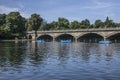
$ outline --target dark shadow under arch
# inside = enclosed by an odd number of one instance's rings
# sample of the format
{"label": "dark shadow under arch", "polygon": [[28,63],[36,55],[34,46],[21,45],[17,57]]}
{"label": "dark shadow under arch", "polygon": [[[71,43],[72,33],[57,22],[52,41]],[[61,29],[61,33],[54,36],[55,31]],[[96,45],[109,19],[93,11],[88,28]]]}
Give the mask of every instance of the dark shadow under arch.
{"label": "dark shadow under arch", "polygon": [[107,38],[107,40],[109,40],[113,42],[119,42],[120,44],[120,33],[115,33],[117,34],[112,35]]}
{"label": "dark shadow under arch", "polygon": [[53,37],[49,35],[42,35],[38,37],[37,40],[44,40],[45,42],[49,42],[53,41]]}
{"label": "dark shadow under arch", "polygon": [[58,42],[60,42],[60,40],[71,40],[73,42],[75,40],[74,36],[73,36],[69,34],[62,34],[60,35],[54,39]]}
{"label": "dark shadow under arch", "polygon": [[104,39],[101,35],[94,33],[88,33],[86,34],[85,34],[81,36],[76,40],[79,42],[89,42],[96,43],[100,41],[100,40],[104,40]]}

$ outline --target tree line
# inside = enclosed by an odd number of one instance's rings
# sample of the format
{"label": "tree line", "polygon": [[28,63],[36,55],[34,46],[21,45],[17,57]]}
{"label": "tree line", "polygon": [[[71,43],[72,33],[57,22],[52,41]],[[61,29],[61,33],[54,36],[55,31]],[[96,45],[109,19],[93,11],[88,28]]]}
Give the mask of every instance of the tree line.
{"label": "tree line", "polygon": [[99,20],[101,19],[96,20],[92,25],[88,19],[86,19],[81,21],[77,21],[77,20],[71,22],[67,19],[62,17],[59,17],[57,21],[55,21],[48,23],[38,14],[34,13],[35,14],[31,14],[31,15],[27,20],[24,16],[23,18],[19,12],[11,12],[8,14],[0,14],[0,39],[12,39],[16,37],[21,38],[25,37],[26,31],[30,31],[34,30],[35,32],[35,33],[39,30],[63,30],[68,29],[66,30],[71,29],[81,29],[96,28],[108,28],[112,27],[112,28],[116,27],[120,27],[120,23],[117,23],[110,19],[108,18],[110,17],[106,17],[105,21]]}

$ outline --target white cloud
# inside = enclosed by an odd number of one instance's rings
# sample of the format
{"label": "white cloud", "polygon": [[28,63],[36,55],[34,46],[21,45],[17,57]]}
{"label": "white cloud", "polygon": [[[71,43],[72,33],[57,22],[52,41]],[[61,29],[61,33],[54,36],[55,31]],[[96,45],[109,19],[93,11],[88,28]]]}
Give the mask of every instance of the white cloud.
{"label": "white cloud", "polygon": [[22,16],[27,18],[31,15],[26,12],[22,11],[22,9],[24,6],[20,4],[19,7],[11,7],[0,5],[0,13],[4,13],[7,14],[11,12],[16,11],[20,12]]}
{"label": "white cloud", "polygon": [[89,4],[86,6],[84,6],[84,9],[89,10],[90,13],[96,17],[100,17],[103,18],[104,16],[104,18],[108,16],[114,18],[115,18],[116,14],[115,15],[114,9],[115,9],[117,5],[114,3],[109,1],[109,2],[105,0],[104,1],[102,0],[103,1],[99,0],[90,0],[93,2],[91,2],[89,6]]}
{"label": "white cloud", "polygon": [[115,5],[111,2],[106,2],[95,0],[93,0],[91,5],[83,7],[86,9],[105,9],[108,8],[106,9],[111,8]]}
{"label": "white cloud", "polygon": [[18,8],[14,8],[1,5],[0,6],[0,13],[8,13],[14,11],[20,11],[20,9]]}
{"label": "white cloud", "polygon": [[23,17],[28,18],[29,18],[31,14],[29,14],[26,12],[20,12]]}

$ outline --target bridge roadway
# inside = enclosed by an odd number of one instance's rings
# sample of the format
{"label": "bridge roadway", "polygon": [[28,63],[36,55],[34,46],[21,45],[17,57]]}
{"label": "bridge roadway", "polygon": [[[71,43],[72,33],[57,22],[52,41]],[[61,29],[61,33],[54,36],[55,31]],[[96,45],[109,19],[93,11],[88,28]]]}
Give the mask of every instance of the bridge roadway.
{"label": "bridge roadway", "polygon": [[96,41],[97,39],[97,41],[101,40],[105,40],[107,39],[113,41],[117,41],[115,40],[119,41],[120,39],[120,28],[118,27],[116,28],[98,28],[94,29],[96,28],[88,29],[84,29],[68,30],[58,30],[42,31],[37,31],[37,34],[35,38],[35,31],[31,31],[27,32],[27,37],[32,39],[33,40],[40,39],[44,39],[50,41],[59,41],[61,39],[72,39],[74,41],[79,41],[83,42],[84,41],[91,40]]}

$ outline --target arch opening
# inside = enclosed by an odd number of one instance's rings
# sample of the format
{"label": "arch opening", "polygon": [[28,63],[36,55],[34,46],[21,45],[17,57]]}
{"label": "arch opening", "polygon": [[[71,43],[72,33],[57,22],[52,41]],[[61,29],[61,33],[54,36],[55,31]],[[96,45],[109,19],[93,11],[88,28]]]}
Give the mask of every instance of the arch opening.
{"label": "arch opening", "polygon": [[101,35],[94,33],[87,33],[89,34],[85,34],[81,36],[76,40],[79,42],[83,42],[90,43],[88,42],[92,43],[96,43],[100,41],[100,40],[104,40],[104,39]]}
{"label": "arch opening", "polygon": [[60,42],[62,40],[71,40],[72,42],[76,40],[75,39],[72,35],[68,34],[63,34],[59,36],[54,39],[58,42]]}
{"label": "arch opening", "polygon": [[116,42],[120,43],[120,33],[119,33],[112,35],[107,38],[107,40],[109,40],[113,42],[113,43]]}
{"label": "arch opening", "polygon": [[39,40],[44,40],[45,42],[49,42],[53,41],[53,37],[49,35],[44,35],[40,36],[36,39]]}
{"label": "arch opening", "polygon": [[28,39],[32,39],[32,36],[30,35],[29,34]]}

